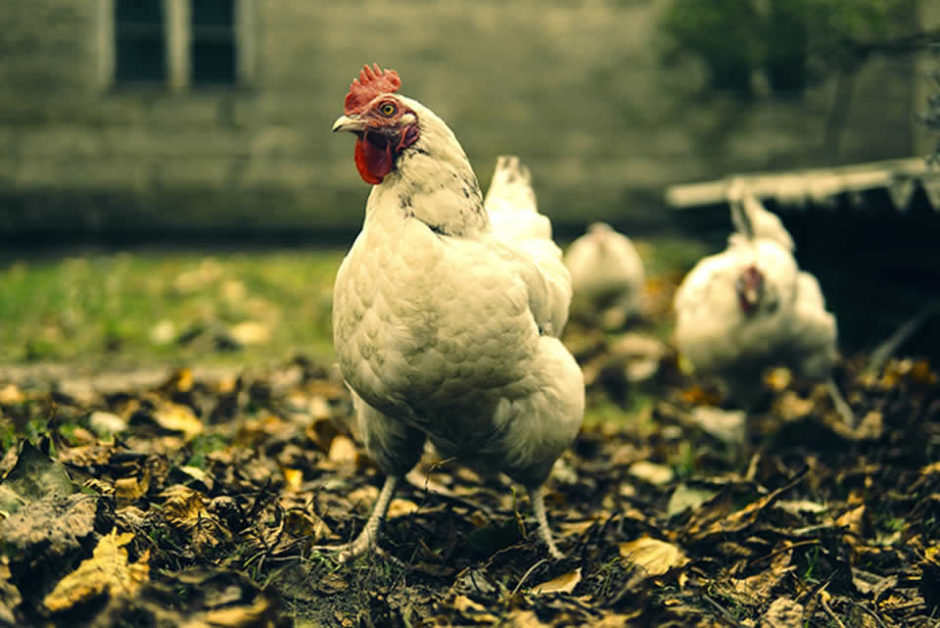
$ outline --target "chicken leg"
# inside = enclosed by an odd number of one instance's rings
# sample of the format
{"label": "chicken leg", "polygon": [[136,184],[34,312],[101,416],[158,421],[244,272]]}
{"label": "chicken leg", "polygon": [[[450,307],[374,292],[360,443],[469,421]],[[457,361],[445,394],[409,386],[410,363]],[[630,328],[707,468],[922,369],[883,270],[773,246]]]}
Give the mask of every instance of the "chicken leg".
{"label": "chicken leg", "polygon": [[547,518],[545,504],[541,486],[533,488],[529,488],[528,491],[538,526],[538,532],[542,540],[545,544],[551,557],[556,560],[560,560],[564,558],[564,554],[559,551],[554,541],[550,527]]}
{"label": "chicken leg", "polygon": [[371,513],[359,535],[351,542],[337,546],[315,546],[311,549],[335,552],[338,562],[345,563],[361,555],[378,549],[377,541],[379,537],[381,526],[384,520],[390,503],[401,478],[395,475],[388,474]]}
{"label": "chicken leg", "polygon": [[856,420],[851,408],[840,391],[837,384],[831,376],[826,382],[827,390],[837,411],[849,427],[853,429],[856,427]]}

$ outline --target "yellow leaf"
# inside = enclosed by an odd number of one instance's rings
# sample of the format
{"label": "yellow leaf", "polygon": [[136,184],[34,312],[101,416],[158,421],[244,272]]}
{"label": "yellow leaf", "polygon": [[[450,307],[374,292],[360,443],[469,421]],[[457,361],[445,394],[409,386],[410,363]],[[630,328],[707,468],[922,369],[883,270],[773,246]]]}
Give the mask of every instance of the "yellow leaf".
{"label": "yellow leaf", "polygon": [[358,452],[354,442],[350,439],[342,435],[338,435],[331,442],[328,457],[329,461],[335,464],[344,464],[355,465],[358,459]]}
{"label": "yellow leaf", "polygon": [[281,469],[284,476],[287,489],[294,492],[299,491],[303,482],[303,470],[284,467]]}
{"label": "yellow leaf", "polygon": [[620,555],[624,560],[643,568],[652,576],[663,575],[673,568],[686,564],[688,560],[680,548],[670,543],[648,537],[642,537],[634,541],[619,544]]}
{"label": "yellow leaf", "polygon": [[533,587],[532,593],[536,595],[551,593],[571,593],[581,580],[581,569],[580,567],[572,571]]}
{"label": "yellow leaf", "polygon": [[134,503],[148,492],[149,488],[150,473],[145,470],[141,478],[134,476],[116,479],[114,483],[115,498],[122,504]]}
{"label": "yellow leaf", "polygon": [[200,420],[196,417],[191,408],[184,405],[167,402],[160,405],[153,413],[153,420],[161,427],[169,431],[181,432],[186,440],[190,440],[199,434],[203,431],[203,426]]}
{"label": "yellow leaf", "polygon": [[47,609],[53,612],[61,611],[92,599],[97,596],[106,593],[110,595],[132,595],[149,576],[149,553],[145,552],[136,563],[128,564],[128,552],[124,548],[134,537],[133,533],[117,534],[116,530],[100,539],[91,557],[82,562],[76,570],[64,577],[46,597],[43,602]]}
{"label": "yellow leaf", "polygon": [[631,465],[628,470],[628,474],[655,485],[661,485],[668,484],[674,478],[674,473],[670,467],[646,461],[638,461]]}
{"label": "yellow leaf", "polygon": [[391,501],[386,515],[387,519],[393,519],[399,517],[406,516],[419,510],[418,504],[406,499],[395,498]]}
{"label": "yellow leaf", "polygon": [[265,344],[270,341],[271,331],[269,327],[261,323],[254,321],[245,321],[235,325],[230,330],[231,336],[238,342],[243,345],[256,345]]}

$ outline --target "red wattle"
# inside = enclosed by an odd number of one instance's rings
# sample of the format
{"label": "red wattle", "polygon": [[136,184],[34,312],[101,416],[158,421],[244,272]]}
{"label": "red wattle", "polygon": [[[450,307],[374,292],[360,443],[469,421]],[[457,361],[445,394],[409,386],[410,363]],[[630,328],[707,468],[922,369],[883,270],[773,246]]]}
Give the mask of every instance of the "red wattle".
{"label": "red wattle", "polygon": [[392,170],[393,162],[392,147],[388,143],[383,149],[366,140],[357,139],[355,145],[355,164],[362,179],[367,183],[374,185],[382,183],[383,179]]}

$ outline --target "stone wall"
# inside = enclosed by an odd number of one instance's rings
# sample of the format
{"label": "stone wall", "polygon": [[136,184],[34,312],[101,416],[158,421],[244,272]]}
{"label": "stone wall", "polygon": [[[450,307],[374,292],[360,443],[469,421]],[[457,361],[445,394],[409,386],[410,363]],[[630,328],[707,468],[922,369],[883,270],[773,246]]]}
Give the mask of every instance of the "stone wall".
{"label": "stone wall", "polygon": [[541,205],[563,229],[579,229],[586,220],[605,219],[636,229],[666,224],[659,194],[666,184],[719,177],[730,172],[836,164],[909,155],[913,149],[914,74],[910,60],[872,60],[858,76],[847,109],[831,117],[834,86],[827,83],[795,102],[704,100],[698,90],[698,69],[688,64],[666,69],[660,65],[656,16],[666,0],[535,2],[455,2],[365,0],[336,3],[313,0],[243,0],[253,36],[248,49],[254,63],[250,82],[233,89],[115,88],[109,81],[104,25],[110,0],[11,0],[0,5],[0,235],[9,240],[79,238],[172,238],[183,232],[268,235],[348,231],[359,224],[368,187],[359,180],[352,163],[352,140],[329,133],[349,84],[363,62],[377,61],[400,72],[404,92],[434,109],[456,131],[485,185],[498,153],[518,153],[533,169]]}

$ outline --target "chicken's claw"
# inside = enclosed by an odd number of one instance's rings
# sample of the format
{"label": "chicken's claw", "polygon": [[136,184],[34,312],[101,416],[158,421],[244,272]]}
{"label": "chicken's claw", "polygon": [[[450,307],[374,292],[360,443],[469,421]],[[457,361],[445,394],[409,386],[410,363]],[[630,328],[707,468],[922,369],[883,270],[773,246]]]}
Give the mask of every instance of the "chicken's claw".
{"label": "chicken's claw", "polygon": [[326,552],[336,552],[336,560],[341,563],[345,563],[365,553],[372,553],[383,556],[400,564],[398,560],[384,552],[377,544],[381,526],[397,486],[400,481],[400,477],[393,475],[388,475],[369,517],[359,535],[351,542],[336,546],[312,546],[311,549]]}

